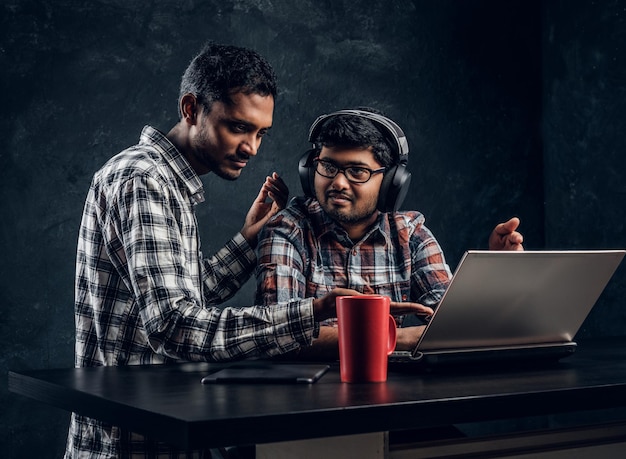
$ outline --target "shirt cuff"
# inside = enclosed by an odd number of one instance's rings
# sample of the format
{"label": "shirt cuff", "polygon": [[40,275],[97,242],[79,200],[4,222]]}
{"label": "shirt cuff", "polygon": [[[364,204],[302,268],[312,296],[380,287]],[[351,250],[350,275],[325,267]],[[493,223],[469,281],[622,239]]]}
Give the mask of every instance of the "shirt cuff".
{"label": "shirt cuff", "polygon": [[320,324],[319,322],[315,322],[314,324],[313,335],[313,339],[317,339],[319,337],[320,331]]}
{"label": "shirt cuff", "polygon": [[256,266],[257,259],[255,250],[251,246],[245,238],[241,233],[238,233],[230,240],[234,247],[237,247],[238,251],[244,258],[243,259],[250,264],[253,264],[255,268]]}
{"label": "shirt cuff", "polygon": [[315,320],[313,312],[313,298],[306,298],[279,303],[274,306],[269,306],[272,308],[276,342],[282,353],[288,352],[303,346],[310,346],[315,338],[319,335],[319,324]]}

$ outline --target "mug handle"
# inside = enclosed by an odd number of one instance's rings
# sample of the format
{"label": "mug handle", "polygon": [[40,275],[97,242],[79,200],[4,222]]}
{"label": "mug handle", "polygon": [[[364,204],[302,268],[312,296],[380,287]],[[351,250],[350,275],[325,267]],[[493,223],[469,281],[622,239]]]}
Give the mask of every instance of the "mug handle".
{"label": "mug handle", "polygon": [[392,315],[389,315],[389,322],[388,327],[389,325],[388,338],[388,343],[387,348],[388,346],[387,356],[394,352],[396,346],[397,332],[397,325]]}

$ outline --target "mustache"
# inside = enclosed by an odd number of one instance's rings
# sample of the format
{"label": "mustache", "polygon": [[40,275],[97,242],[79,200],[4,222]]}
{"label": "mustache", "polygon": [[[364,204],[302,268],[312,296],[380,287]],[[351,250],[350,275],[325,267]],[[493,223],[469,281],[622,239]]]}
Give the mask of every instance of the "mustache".
{"label": "mustache", "polygon": [[237,151],[237,152],[228,156],[229,159],[235,161],[241,161],[248,162],[250,159],[250,155],[247,154],[242,152]]}
{"label": "mustache", "polygon": [[330,190],[325,193],[326,200],[327,199],[332,198],[336,198],[345,199],[351,201],[352,201],[353,198],[349,195],[345,193],[338,191]]}

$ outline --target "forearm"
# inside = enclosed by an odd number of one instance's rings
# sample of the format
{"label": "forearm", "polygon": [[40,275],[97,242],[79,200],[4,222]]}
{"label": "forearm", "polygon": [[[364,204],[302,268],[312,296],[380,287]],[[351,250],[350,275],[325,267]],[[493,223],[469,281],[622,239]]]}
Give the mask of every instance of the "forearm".
{"label": "forearm", "polygon": [[298,354],[298,358],[304,360],[310,360],[333,361],[338,360],[339,356],[338,345],[338,330],[336,327],[322,326],[318,337],[314,340],[310,346],[302,347]]}
{"label": "forearm", "polygon": [[402,328],[398,328],[397,331],[396,350],[401,351],[407,351],[412,350],[415,348],[425,329],[425,326],[412,326],[410,327]]}
{"label": "forearm", "polygon": [[185,306],[180,305],[168,314],[153,318],[151,330],[148,330],[150,344],[154,351],[171,358],[194,361],[215,361],[239,359],[253,357],[270,357],[283,354],[311,344],[315,328],[312,303],[311,299],[278,304],[271,307],[256,306],[243,308],[202,308],[192,304]]}
{"label": "forearm", "polygon": [[256,266],[256,256],[254,251],[243,236],[239,232],[221,249],[209,258],[202,260],[202,277],[204,285],[204,302],[208,305],[220,304],[234,296],[244,284],[248,281]]}

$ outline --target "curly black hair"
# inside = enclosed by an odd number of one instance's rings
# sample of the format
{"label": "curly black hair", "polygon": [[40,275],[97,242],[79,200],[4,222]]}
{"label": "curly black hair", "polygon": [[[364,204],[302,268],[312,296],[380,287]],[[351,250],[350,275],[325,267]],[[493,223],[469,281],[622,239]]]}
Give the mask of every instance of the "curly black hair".
{"label": "curly black hair", "polygon": [[[333,148],[334,147],[361,149],[371,148],[377,162],[384,167],[389,167],[397,161],[388,140],[375,123],[365,118],[348,114],[343,114],[330,117],[322,126],[316,138],[312,140],[316,147],[317,153],[321,152],[322,146]],[[368,107],[358,107],[354,109],[378,114],[384,116],[381,111]]]}
{"label": "curly black hair", "polygon": [[269,62],[252,49],[210,42],[205,45],[200,53],[194,57],[182,76],[179,95],[179,100],[185,94],[190,93],[194,95],[206,110],[210,112],[213,102],[218,101],[228,104],[232,103],[231,95],[238,92],[242,92],[246,94],[258,94],[262,96],[277,96],[277,79],[273,69]]}

